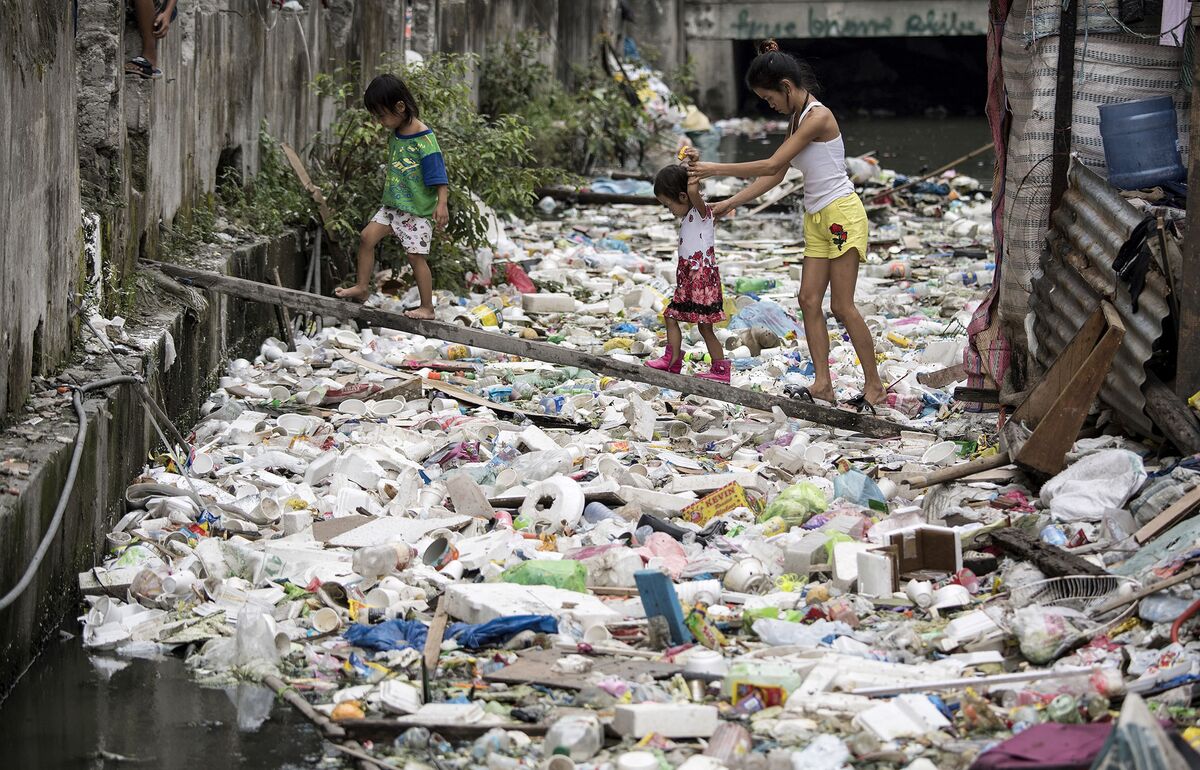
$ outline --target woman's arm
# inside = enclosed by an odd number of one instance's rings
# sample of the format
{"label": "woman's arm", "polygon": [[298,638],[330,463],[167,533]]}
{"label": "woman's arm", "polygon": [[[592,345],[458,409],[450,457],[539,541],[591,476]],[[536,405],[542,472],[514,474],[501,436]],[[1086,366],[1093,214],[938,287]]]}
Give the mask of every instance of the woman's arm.
{"label": "woman's arm", "polygon": [[729,211],[753,200],[779,184],[786,177],[786,169],[772,176],[766,176],[760,177],[740,191],[729,198],[714,204],[714,212],[718,215],[723,215]]}
{"label": "woman's arm", "polygon": [[785,172],[792,159],[796,157],[807,145],[829,130],[833,114],[826,111],[822,113],[815,113],[810,119],[805,121],[791,134],[785,140],[770,158],[764,160],[739,163],[692,163],[689,170],[698,180],[713,176],[731,176],[739,178],[768,177]]}

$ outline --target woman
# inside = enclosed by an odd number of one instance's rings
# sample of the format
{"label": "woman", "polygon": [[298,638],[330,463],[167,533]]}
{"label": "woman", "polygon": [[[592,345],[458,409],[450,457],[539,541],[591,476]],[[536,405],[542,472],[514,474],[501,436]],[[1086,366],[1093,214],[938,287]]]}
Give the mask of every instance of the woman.
{"label": "woman", "polygon": [[747,72],[747,85],[774,110],[791,116],[789,135],[777,151],[767,160],[734,164],[694,162],[690,166],[692,177],[730,176],[757,179],[736,195],[711,207],[718,218],[780,184],[789,164],[801,171],[804,179],[804,210],[805,260],[799,297],[805,332],[815,371],[814,385],[802,391],[801,398],[836,402],[829,366],[829,332],[821,305],[827,288],[832,288],[831,312],[845,326],[862,366],[865,382],[864,393],[846,403],[860,411],[884,402],[887,393],[878,373],[872,336],[854,301],[859,263],[865,259],[867,247],[867,219],[865,209],[846,172],[844,143],[835,117],[813,94],[819,87],[809,65],[780,50],[774,40],[766,40]]}

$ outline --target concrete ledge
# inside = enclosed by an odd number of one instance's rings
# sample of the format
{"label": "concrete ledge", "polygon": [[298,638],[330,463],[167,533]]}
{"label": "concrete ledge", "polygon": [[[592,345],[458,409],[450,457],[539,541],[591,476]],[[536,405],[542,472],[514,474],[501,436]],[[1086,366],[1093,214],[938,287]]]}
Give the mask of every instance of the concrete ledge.
{"label": "concrete ledge", "polygon": [[[15,604],[0,613],[0,698],[4,697],[68,614],[78,608],[77,574],[98,562],[105,546],[104,535],[124,509],[124,490],[144,465],[148,453],[160,443],[131,386],[117,386],[84,402],[90,428],[77,482],[62,525],[33,583]],[[143,352],[118,356],[126,370],[146,373],[151,391],[186,436],[225,362],[231,357],[256,355],[260,339],[278,332],[273,308],[211,295],[207,309],[199,315],[164,293],[154,293],[138,302],[141,315],[128,331]],[[0,436],[0,562],[0,595],[17,583],[46,531],[67,473],[77,427],[69,397],[52,389],[32,395],[29,406]],[[199,260],[196,266],[254,280],[266,280],[272,268],[279,267],[285,285],[297,285],[306,260],[299,256],[303,233],[293,232],[244,246],[216,257]],[[87,356],[77,351],[70,364],[54,381],[84,383],[121,373],[109,356]],[[166,330],[171,333],[177,358],[169,369],[163,369]]]}

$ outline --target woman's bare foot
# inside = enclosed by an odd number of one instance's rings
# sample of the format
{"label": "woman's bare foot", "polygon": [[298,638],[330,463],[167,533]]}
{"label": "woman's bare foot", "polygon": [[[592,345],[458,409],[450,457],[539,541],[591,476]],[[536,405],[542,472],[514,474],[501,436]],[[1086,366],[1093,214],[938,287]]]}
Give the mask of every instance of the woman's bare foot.
{"label": "woman's bare foot", "polygon": [[430,307],[426,307],[422,306],[412,310],[405,311],[404,315],[412,319],[425,320],[431,320],[435,318],[434,308]]}
{"label": "woman's bare foot", "polygon": [[337,297],[350,300],[356,302],[363,302],[369,297],[370,293],[369,288],[355,285],[351,287],[336,287],[334,292]]}
{"label": "woman's bare foot", "polygon": [[816,400],[824,401],[831,404],[836,403],[836,397],[835,392],[831,384],[819,384],[815,383],[807,389],[809,393]]}
{"label": "woman's bare foot", "polygon": [[873,385],[867,385],[864,389],[863,395],[866,401],[873,405],[877,406],[884,403],[887,398],[887,390],[880,382]]}

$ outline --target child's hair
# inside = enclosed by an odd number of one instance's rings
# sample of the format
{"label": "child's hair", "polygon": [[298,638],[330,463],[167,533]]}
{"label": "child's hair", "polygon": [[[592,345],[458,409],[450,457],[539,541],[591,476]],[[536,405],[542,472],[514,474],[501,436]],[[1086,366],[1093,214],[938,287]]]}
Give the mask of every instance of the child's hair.
{"label": "child's hair", "polygon": [[653,190],[655,197],[662,196],[672,200],[678,200],[681,195],[687,194],[688,178],[688,170],[683,164],[673,163],[659,170],[654,179]]}
{"label": "child's hair", "polygon": [[780,50],[777,42],[773,39],[766,39],[758,45],[758,54],[749,67],[746,77],[746,83],[749,88],[777,91],[782,90],[781,82],[785,79],[815,95],[819,93],[820,86],[811,67],[804,61]]}
{"label": "child's hair", "polygon": [[376,77],[369,84],[364,94],[364,106],[373,115],[377,116],[387,112],[394,112],[396,103],[403,103],[407,117],[416,120],[419,116],[419,109],[411,92],[407,86],[402,80],[391,74],[384,74]]}

